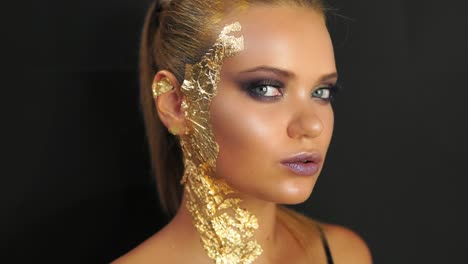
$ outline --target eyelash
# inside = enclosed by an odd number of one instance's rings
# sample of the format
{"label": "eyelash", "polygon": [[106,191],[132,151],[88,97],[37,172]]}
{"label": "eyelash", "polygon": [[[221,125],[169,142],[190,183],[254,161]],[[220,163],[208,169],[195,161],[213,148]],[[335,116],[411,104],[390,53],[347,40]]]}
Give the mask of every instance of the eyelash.
{"label": "eyelash", "polygon": [[[277,98],[282,96],[284,88],[283,83],[274,80],[270,80],[266,79],[267,80],[254,81],[247,84],[244,87],[248,94],[255,99],[262,101],[272,101],[277,100]],[[324,89],[329,90],[329,97],[321,99],[327,102],[334,102],[334,96],[343,88],[338,84],[331,85],[322,86],[314,90],[313,93],[317,91],[324,90]],[[258,94],[254,89],[261,88],[265,88],[272,87],[278,90],[281,95],[275,96],[266,96]]]}

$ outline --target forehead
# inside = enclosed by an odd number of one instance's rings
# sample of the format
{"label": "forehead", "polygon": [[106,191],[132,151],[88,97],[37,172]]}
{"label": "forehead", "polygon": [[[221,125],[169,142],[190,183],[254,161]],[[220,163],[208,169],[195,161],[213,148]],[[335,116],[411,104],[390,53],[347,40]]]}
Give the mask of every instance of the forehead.
{"label": "forehead", "polygon": [[287,69],[298,74],[308,74],[312,72],[327,73],[335,71],[335,64],[332,43],[322,15],[313,9],[309,8],[286,6],[252,6],[246,10],[232,14],[226,18],[230,23],[238,21],[242,27],[240,34],[244,37],[244,50],[225,61],[224,68],[246,68],[264,65]]}

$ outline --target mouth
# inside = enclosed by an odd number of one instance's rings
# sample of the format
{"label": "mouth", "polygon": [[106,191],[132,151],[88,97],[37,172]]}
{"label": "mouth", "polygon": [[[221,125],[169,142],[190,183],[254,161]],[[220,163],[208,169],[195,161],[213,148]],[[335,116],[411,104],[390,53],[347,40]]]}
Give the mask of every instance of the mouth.
{"label": "mouth", "polygon": [[289,170],[298,175],[305,176],[311,176],[315,174],[318,170],[322,159],[321,155],[317,151],[312,153],[301,153],[281,161],[281,164],[288,168]]}

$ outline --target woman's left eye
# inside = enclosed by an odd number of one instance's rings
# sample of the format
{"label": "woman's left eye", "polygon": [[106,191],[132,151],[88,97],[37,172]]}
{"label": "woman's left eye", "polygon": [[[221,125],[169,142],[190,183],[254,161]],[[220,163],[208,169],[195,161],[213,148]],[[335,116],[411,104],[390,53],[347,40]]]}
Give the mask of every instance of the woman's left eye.
{"label": "woman's left eye", "polygon": [[337,93],[338,87],[335,85],[331,85],[333,86],[328,86],[320,87],[313,91],[312,96],[318,98],[328,101],[330,101],[333,99],[333,95],[336,91]]}

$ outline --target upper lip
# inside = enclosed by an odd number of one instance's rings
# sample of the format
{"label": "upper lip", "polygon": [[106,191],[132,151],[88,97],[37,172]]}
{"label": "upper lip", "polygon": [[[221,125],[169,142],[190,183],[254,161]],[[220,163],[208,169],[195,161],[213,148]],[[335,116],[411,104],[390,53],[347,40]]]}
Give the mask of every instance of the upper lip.
{"label": "upper lip", "polygon": [[291,163],[310,162],[319,163],[322,161],[322,157],[320,153],[316,152],[302,152],[291,156],[281,161],[281,163]]}

